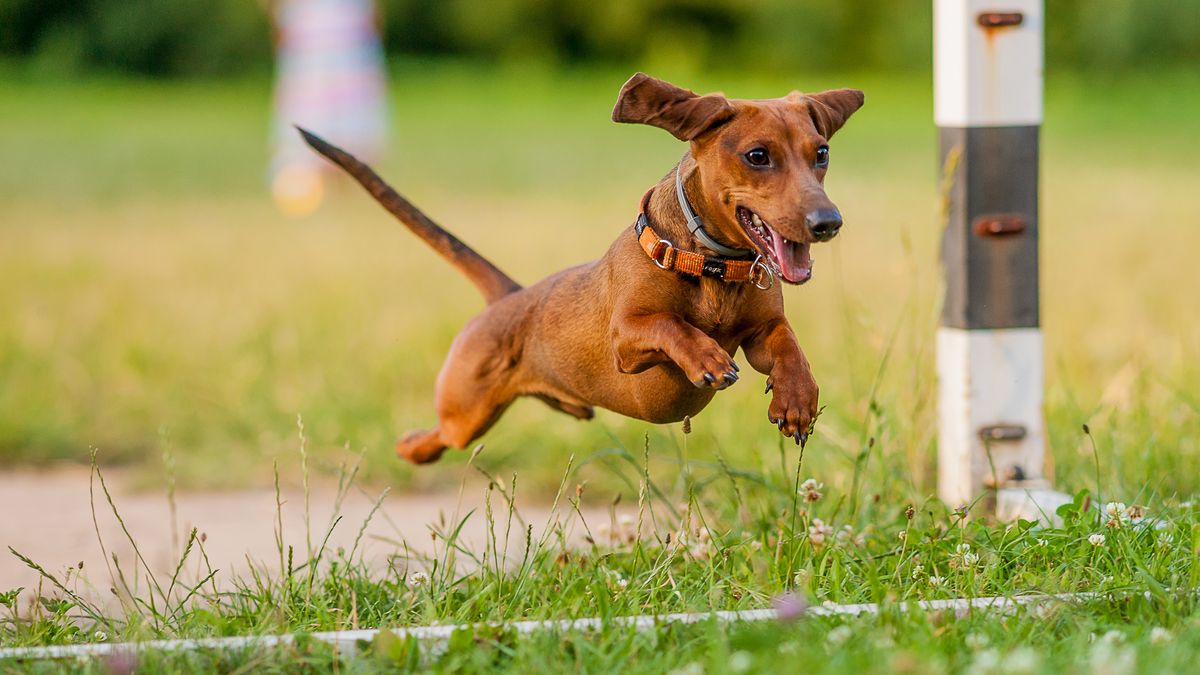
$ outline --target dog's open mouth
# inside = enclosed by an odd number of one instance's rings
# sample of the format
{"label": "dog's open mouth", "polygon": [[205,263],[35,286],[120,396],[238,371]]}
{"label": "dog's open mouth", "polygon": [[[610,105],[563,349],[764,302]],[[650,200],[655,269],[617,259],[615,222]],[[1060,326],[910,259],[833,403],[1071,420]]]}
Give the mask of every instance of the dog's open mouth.
{"label": "dog's open mouth", "polygon": [[737,220],[764,254],[767,262],[773,272],[787,282],[794,284],[803,284],[811,278],[813,262],[810,253],[810,244],[797,242],[786,239],[756,214],[744,207],[738,206],[736,210]]}

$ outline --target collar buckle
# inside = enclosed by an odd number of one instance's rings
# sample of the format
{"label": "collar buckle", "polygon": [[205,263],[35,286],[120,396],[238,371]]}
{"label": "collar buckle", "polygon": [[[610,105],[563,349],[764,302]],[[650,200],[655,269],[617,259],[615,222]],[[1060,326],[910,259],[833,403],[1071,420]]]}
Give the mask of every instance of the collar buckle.
{"label": "collar buckle", "polygon": [[672,243],[665,239],[660,238],[655,246],[651,258],[657,267],[664,270],[670,270],[673,266],[675,249]]}

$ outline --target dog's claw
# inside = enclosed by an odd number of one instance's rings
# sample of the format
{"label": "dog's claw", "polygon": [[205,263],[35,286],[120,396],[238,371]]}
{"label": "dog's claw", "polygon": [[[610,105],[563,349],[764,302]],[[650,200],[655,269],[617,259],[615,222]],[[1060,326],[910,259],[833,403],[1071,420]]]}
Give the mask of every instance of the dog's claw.
{"label": "dog's claw", "polygon": [[740,372],[740,369],[736,362],[731,362],[732,369],[736,372]]}
{"label": "dog's claw", "polygon": [[733,372],[728,372],[724,374],[723,379],[730,384],[732,384],[738,380],[738,375]]}
{"label": "dog's claw", "polygon": [[799,436],[799,444],[802,449],[805,447],[806,442],[808,438],[808,433],[800,433]]}
{"label": "dog's claw", "polygon": [[705,382],[710,385],[715,382],[715,377],[710,373],[706,372],[703,377]]}
{"label": "dog's claw", "polygon": [[764,394],[769,393],[773,388],[773,382],[769,380],[768,380],[765,387]]}
{"label": "dog's claw", "polygon": [[801,445],[801,439],[802,435],[801,432],[797,431],[792,436],[797,446]]}

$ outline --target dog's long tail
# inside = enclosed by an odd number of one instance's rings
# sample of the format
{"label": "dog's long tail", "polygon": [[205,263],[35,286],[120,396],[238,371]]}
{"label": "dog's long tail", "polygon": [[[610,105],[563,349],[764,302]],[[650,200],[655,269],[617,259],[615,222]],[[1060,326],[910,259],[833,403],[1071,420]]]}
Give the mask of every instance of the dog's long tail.
{"label": "dog's long tail", "polygon": [[312,148],[348,173],[370,193],[386,210],[397,218],[465,275],[476,285],[490,304],[511,293],[520,290],[521,286],[485,258],[433,221],[397,192],[381,178],[367,165],[348,153],[304,129],[296,127],[304,139]]}

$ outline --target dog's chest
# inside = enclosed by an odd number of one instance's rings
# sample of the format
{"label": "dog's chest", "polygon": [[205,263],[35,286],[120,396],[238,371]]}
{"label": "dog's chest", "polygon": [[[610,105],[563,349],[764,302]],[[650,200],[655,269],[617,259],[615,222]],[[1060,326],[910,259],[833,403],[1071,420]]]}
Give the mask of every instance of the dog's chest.
{"label": "dog's chest", "polygon": [[728,288],[708,288],[702,283],[697,287],[692,295],[688,320],[691,324],[712,337],[734,332],[739,323],[741,312],[740,293]]}

